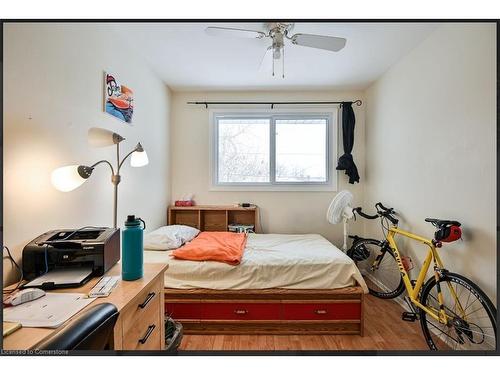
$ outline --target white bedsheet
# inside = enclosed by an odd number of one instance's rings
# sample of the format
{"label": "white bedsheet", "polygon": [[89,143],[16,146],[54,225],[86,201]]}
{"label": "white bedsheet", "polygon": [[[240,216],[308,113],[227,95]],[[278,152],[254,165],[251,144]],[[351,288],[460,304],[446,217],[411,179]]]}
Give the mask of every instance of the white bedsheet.
{"label": "white bedsheet", "polygon": [[248,234],[247,243],[241,263],[237,266],[211,261],[196,261],[178,260],[171,257],[169,251],[144,251],[144,263],[168,263],[169,267],[165,274],[165,287],[183,289],[199,288],[218,289],[258,289],[275,288],[298,289],[333,289],[354,286],[357,282],[367,294],[368,290],[359,271],[352,260],[340,250],[319,234],[293,235],[271,234]]}

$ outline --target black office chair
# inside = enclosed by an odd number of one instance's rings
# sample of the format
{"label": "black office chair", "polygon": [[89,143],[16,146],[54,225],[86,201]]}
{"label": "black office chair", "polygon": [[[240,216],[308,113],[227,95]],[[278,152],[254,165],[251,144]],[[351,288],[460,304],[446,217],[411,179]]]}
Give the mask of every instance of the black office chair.
{"label": "black office chair", "polygon": [[117,320],[119,314],[116,307],[112,304],[108,303],[103,303],[92,307],[79,317],[55,334],[46,340],[40,343],[36,349],[41,350],[99,350],[110,349],[108,344],[113,333],[113,329]]}

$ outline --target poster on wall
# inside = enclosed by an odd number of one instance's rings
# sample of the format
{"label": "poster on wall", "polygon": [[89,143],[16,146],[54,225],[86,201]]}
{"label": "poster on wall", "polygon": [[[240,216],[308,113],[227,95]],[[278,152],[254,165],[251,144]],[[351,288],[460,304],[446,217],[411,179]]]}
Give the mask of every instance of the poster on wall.
{"label": "poster on wall", "polygon": [[131,89],[124,85],[119,84],[116,79],[116,75],[105,72],[104,75],[104,111],[109,114],[127,123],[131,124],[132,120],[134,105],[133,92]]}

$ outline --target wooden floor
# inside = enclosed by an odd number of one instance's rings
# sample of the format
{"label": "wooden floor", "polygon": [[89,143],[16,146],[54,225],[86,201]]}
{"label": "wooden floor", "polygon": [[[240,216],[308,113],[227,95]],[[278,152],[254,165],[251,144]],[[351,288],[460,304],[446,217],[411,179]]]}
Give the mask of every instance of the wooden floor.
{"label": "wooden floor", "polygon": [[179,350],[430,350],[423,338],[419,321],[413,322],[406,322],[401,320],[402,307],[393,301],[381,300],[368,294],[365,301],[365,332],[363,337],[356,335],[185,335]]}

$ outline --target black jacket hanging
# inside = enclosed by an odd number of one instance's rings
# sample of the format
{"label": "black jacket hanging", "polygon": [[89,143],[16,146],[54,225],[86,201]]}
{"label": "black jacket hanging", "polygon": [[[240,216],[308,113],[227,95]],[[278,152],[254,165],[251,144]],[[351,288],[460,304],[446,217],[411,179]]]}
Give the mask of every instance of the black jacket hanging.
{"label": "black jacket hanging", "polygon": [[354,142],[355,115],[352,106],[352,102],[343,102],[341,106],[342,108],[342,126],[343,142],[344,154],[339,158],[338,163],[337,170],[345,170],[345,174],[349,175],[349,183],[352,184],[359,181],[359,174],[351,153],[353,148]]}

